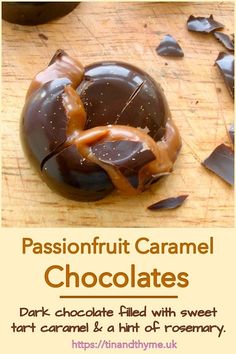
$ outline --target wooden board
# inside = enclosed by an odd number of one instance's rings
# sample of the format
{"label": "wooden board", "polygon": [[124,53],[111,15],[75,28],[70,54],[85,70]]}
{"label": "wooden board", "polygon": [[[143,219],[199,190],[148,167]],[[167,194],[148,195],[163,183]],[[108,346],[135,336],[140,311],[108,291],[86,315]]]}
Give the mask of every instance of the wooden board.
{"label": "wooden board", "polygon": [[[234,223],[233,192],[232,188],[219,178],[202,167],[199,161],[208,156],[217,145],[223,142],[228,143],[224,120],[229,124],[233,121],[233,102],[227,91],[220,74],[214,63],[220,51],[224,50],[222,46],[213,36],[187,32],[186,21],[190,14],[205,16],[213,14],[217,20],[225,25],[225,32],[229,34],[233,32],[233,2],[203,3],[96,3],[86,2],[81,4],[74,12],[63,18],[44,25],[32,27],[24,27],[3,22],[3,124],[2,164],[3,180],[2,225],[9,227],[89,227],[232,227]],[[136,197],[124,197],[115,193],[96,203],[80,203],[64,199],[50,190],[32,170],[22,151],[19,136],[19,121],[27,87],[35,73],[45,67],[57,48],[63,48],[71,55],[77,57],[85,64],[101,60],[115,59],[128,62],[144,69],[162,85],[168,100],[172,114],[183,138],[183,147],[176,163],[173,174],[157,183],[148,191]],[[184,51],[185,57],[179,60],[162,58],[156,54],[155,49],[164,35],[170,33],[179,41]],[[181,208],[171,211],[153,212],[146,210],[147,206],[161,199],[181,194],[189,194],[189,198]],[[48,41],[39,37],[39,33],[46,34]]]}

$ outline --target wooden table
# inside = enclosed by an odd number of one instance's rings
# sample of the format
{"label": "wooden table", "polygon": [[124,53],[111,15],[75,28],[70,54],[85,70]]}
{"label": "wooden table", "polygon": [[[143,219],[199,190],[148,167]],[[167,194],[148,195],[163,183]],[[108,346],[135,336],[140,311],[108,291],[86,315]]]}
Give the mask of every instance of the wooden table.
{"label": "wooden table", "polygon": [[[3,22],[3,124],[2,164],[3,180],[2,226],[11,227],[86,227],[90,226],[97,227],[232,227],[234,222],[233,189],[214,174],[204,169],[199,161],[208,156],[217,145],[228,142],[224,121],[229,125],[233,120],[233,102],[214,63],[219,51],[224,50],[222,46],[213,36],[187,32],[186,21],[190,14],[205,16],[213,14],[217,20],[225,24],[225,32],[229,34],[233,33],[233,2],[203,3],[94,3],[86,2],[80,4],[74,12],[63,18],[44,25],[32,27],[24,27]],[[101,60],[117,59],[131,63],[144,69],[162,85],[168,100],[173,117],[180,130],[183,140],[183,147],[176,163],[173,174],[157,183],[148,191],[136,197],[124,197],[115,193],[96,203],[81,203],[65,199],[51,191],[31,168],[22,151],[19,136],[19,121],[27,88],[35,73],[45,67],[57,48],[63,48],[71,55],[77,57],[85,64]],[[164,35],[170,33],[179,41],[184,51],[184,58],[179,60],[161,57],[156,54],[155,49]],[[153,212],[146,210],[147,206],[161,199],[182,194],[189,194],[189,198],[181,208],[171,211]],[[48,40],[41,38],[38,33],[46,35]]]}

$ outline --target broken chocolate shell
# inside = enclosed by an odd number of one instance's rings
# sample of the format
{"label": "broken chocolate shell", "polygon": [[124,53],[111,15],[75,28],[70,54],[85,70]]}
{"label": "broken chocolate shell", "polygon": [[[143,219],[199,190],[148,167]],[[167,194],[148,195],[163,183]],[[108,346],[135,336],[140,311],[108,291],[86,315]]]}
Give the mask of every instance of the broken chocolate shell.
{"label": "broken chocolate shell", "polygon": [[181,195],[177,197],[172,197],[165,199],[159,201],[149,206],[148,209],[151,210],[155,211],[160,210],[164,210],[175,209],[181,206],[184,202],[188,196],[189,195]]}
{"label": "broken chocolate shell", "polygon": [[222,75],[227,88],[231,96],[234,98],[234,56],[231,54],[220,52],[215,62],[215,63],[218,67]]}
{"label": "broken chocolate shell", "polygon": [[184,55],[182,48],[180,46],[174,38],[170,35],[166,35],[162,40],[159,45],[156,49],[157,53],[161,56],[162,56],[183,57]]}
{"label": "broken chocolate shell", "polygon": [[221,144],[211,153],[209,157],[202,162],[203,166],[210,170],[220,177],[229,184],[232,185],[234,184],[234,153],[232,149],[224,144]]}
{"label": "broken chocolate shell", "polygon": [[[85,128],[88,129],[100,125],[116,124],[123,125],[129,125],[143,130],[154,138],[156,134],[160,132],[160,128],[165,128],[165,126],[169,110],[163,91],[157,83],[146,73],[130,64],[119,62],[107,61],[89,65],[85,67],[85,73],[93,83],[83,90],[82,82],[77,91],[80,95],[85,107],[87,114],[87,120]],[[137,94],[134,96],[134,91]]]}
{"label": "broken chocolate shell", "polygon": [[135,141],[128,141],[123,140],[119,141],[106,141],[106,142],[94,145],[91,149],[96,158],[105,163],[115,166],[120,169],[126,169],[132,171],[137,171],[151,161],[155,160],[155,156],[151,150],[145,147],[144,143]]}
{"label": "broken chocolate shell", "polygon": [[23,146],[25,151],[34,165],[40,167],[44,158],[58,148],[62,143],[66,141],[67,136],[66,131],[66,127],[67,117],[62,102],[62,94],[66,85],[71,82],[66,77],[48,82],[45,84],[32,95],[30,99],[30,104],[25,104],[22,114],[21,135]]}
{"label": "broken chocolate shell", "polygon": [[209,18],[203,17],[196,17],[192,15],[191,14],[187,21],[187,26],[189,31],[201,32],[204,33],[209,33],[217,29],[220,29],[224,28],[224,25],[214,20],[213,15],[212,16],[211,14]]}
{"label": "broken chocolate shell", "polygon": [[125,140],[120,141],[107,141],[103,143],[94,145],[91,150],[98,160],[103,162],[103,163],[111,165],[118,169],[129,181],[134,188],[138,188],[139,178],[139,170],[150,162],[155,160],[156,158],[152,151],[141,142]]}
{"label": "broken chocolate shell", "polygon": [[30,86],[22,114],[21,127],[21,137],[24,150],[44,181],[55,191],[68,198],[83,201],[95,201],[103,198],[115,188],[120,191],[132,195],[141,192],[145,189],[146,183],[153,176],[162,176],[171,172],[175,160],[181,146],[181,140],[177,129],[172,120],[166,99],[160,86],[145,72],[129,64],[111,61],[92,64],[84,68],[78,60],[71,58],[62,50],[58,50],[51,61],[48,67],[36,75]]}
{"label": "broken chocolate shell", "polygon": [[233,42],[227,34],[220,32],[216,32],[216,31],[213,33],[216,39],[217,38],[224,46],[224,47],[230,51],[234,51],[234,44]]}

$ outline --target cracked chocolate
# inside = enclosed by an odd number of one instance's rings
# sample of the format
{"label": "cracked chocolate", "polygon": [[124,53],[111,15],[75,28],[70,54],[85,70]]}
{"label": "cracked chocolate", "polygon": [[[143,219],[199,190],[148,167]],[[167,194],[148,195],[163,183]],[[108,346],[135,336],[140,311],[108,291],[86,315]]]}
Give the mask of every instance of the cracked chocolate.
{"label": "cracked chocolate", "polygon": [[79,61],[70,57],[62,50],[58,50],[50,62],[49,66],[35,76],[27,92],[25,105],[22,113],[21,128],[21,138],[24,149],[29,159],[44,181],[54,190],[65,197],[82,201],[91,201],[101,199],[115,189],[122,193],[129,195],[134,195],[147,189],[152,181],[171,172],[181,146],[181,140],[178,130],[173,121],[162,89],[149,75],[142,70],[126,63],[111,61],[98,62],[84,67]]}

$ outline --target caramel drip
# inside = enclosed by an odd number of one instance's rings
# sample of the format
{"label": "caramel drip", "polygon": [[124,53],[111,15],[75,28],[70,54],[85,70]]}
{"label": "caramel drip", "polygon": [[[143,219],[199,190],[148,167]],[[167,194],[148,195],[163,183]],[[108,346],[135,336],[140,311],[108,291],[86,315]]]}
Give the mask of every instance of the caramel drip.
{"label": "caramel drip", "polygon": [[[86,114],[81,100],[77,92],[69,85],[65,87],[62,97],[63,103],[68,119],[68,127],[67,125],[68,139],[67,144],[75,144],[82,157],[98,165],[106,171],[115,187],[123,193],[131,195],[136,194],[143,191],[145,182],[150,177],[161,174],[171,172],[173,165],[181,146],[181,139],[177,128],[171,118],[169,117],[167,121],[165,134],[161,140],[156,142],[146,133],[134,127],[119,125],[98,126],[87,130],[83,130],[86,122]],[[124,140],[141,142],[145,148],[152,151],[156,158],[155,160],[145,165],[139,172],[139,182],[138,187],[136,190],[116,167],[110,163],[106,163],[98,159],[91,151],[91,146],[99,142],[101,143],[111,141],[119,141]]]}
{"label": "caramel drip", "polygon": [[72,134],[76,131],[78,131],[83,130],[86,122],[87,115],[84,106],[80,97],[72,87],[72,86],[68,85],[64,87],[64,92],[62,95],[62,102],[68,119],[67,128],[67,136],[73,135]]}
{"label": "caramel drip", "polygon": [[76,88],[82,80],[84,75],[84,69],[81,63],[77,60],[70,57],[63,51],[58,51],[56,56],[53,59],[52,63],[45,69],[37,74],[32,81],[29,88],[27,92],[26,99],[30,96],[37,90],[46,83],[53,80],[61,78],[68,78],[71,82],[72,88]]}
{"label": "caramel drip", "polygon": [[[171,118],[169,118],[166,127],[166,132],[164,136],[160,141],[156,142],[147,134],[136,128],[128,126],[118,125],[110,125],[102,127],[96,127],[84,131],[78,132],[76,137],[71,141],[77,146],[78,150],[83,157],[99,165],[107,172],[116,188],[120,191],[126,194],[134,194],[140,192],[144,189],[144,183],[146,179],[154,175],[162,174],[171,171],[178,152],[181,146],[181,140],[177,129]],[[136,191],[124,176],[111,164],[105,163],[96,158],[92,153],[90,147],[98,142],[102,143],[108,141],[118,141],[121,140],[126,140],[142,142],[144,146],[152,151],[156,158],[155,160],[145,165],[139,172],[139,185]]]}

